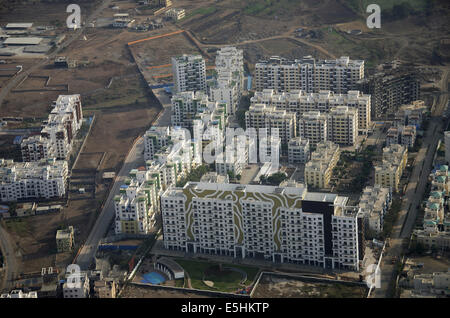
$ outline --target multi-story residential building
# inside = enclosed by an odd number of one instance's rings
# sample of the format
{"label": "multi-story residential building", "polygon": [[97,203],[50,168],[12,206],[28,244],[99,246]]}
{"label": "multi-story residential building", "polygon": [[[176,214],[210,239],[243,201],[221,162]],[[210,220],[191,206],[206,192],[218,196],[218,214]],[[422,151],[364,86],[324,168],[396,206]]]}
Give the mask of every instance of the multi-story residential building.
{"label": "multi-story residential building", "polygon": [[398,188],[401,176],[405,167],[407,163],[407,148],[402,146],[398,144],[393,144],[383,149],[383,156],[381,164],[375,165],[375,185],[379,185],[383,187],[390,188],[391,191],[398,192],[400,188]]}
{"label": "multi-story residential building", "polygon": [[209,97],[211,101],[215,101],[227,104],[227,114],[235,114],[237,108],[242,94],[236,80],[234,80],[230,77],[223,77],[219,76],[216,80],[209,83]]}
{"label": "multi-story residential building", "polygon": [[66,229],[62,230],[58,230],[56,236],[56,241],[57,249],[58,253],[68,252],[72,251],[74,244],[74,230],[73,226],[70,226]]}
{"label": "multi-story residential building", "polygon": [[155,180],[151,178],[151,173],[145,169],[135,169],[130,171],[130,177],[120,188],[120,194],[114,197],[115,211],[115,234],[125,233],[132,234],[148,234],[155,221],[155,213],[158,209],[157,195],[158,187]]}
{"label": "multi-story residential building", "polygon": [[316,150],[311,154],[311,160],[306,163],[304,172],[305,178],[305,183],[309,186],[316,188],[324,189],[329,188],[332,174],[334,168],[339,160],[340,155],[340,151],[339,146],[329,141],[317,144]]}
{"label": "multi-story residential building", "polygon": [[379,66],[385,69],[367,78],[360,80],[358,84],[358,89],[372,96],[371,103],[372,118],[378,120],[395,114],[399,106],[410,103],[420,98],[420,83],[413,71],[400,68],[395,64],[392,64]]}
{"label": "multi-story residential building", "polygon": [[255,104],[250,106],[249,110],[245,114],[245,120],[246,128],[254,128],[256,129],[267,128],[267,134],[271,136],[275,134],[273,129],[277,129],[281,143],[286,145],[294,137],[296,137],[296,114],[282,110],[276,109],[276,107],[267,106],[266,104]]}
{"label": "multi-story residential building", "polygon": [[216,63],[216,71],[217,75],[216,79],[209,84],[209,96],[212,101],[216,101],[227,105],[227,114],[235,114],[244,89],[244,74],[243,51],[234,47],[224,47],[217,51],[215,65]]}
{"label": "multi-story residential building", "polygon": [[[180,93],[174,95],[171,100],[173,113],[171,118],[172,126],[179,126],[183,128],[193,128],[193,121],[201,116],[202,113],[207,112],[213,113],[220,105],[224,105],[217,102],[209,101],[208,96],[203,92],[197,92],[189,91]],[[226,117],[226,109],[221,111],[223,111]]]}
{"label": "multi-story residential building", "polygon": [[152,126],[149,130],[147,130],[144,136],[144,159],[145,161],[154,159],[154,155],[161,149],[169,145],[170,139],[170,130],[169,126],[161,127]]}
{"label": "multi-story residential building", "polygon": [[358,110],[352,107],[342,106],[338,106],[331,109],[327,116],[327,134],[328,132],[327,140],[332,141],[335,143],[342,145],[350,145],[352,146],[356,144],[358,132]]}
{"label": "multi-story residential building", "polygon": [[245,143],[239,144],[240,140],[236,135],[231,144],[226,144],[224,150],[223,155],[218,161],[216,158],[215,166],[216,172],[221,175],[227,175],[229,171],[236,176],[242,174],[242,172],[249,162],[249,152],[253,147],[254,140],[245,138]]}
{"label": "multi-story residential building", "polygon": [[206,92],[206,68],[205,61],[201,55],[184,55],[176,57],[172,57],[172,68],[174,83],[174,89],[177,93],[191,91],[201,91]]}
{"label": "multi-story residential building", "polygon": [[398,126],[396,127],[390,127],[388,130],[386,138],[386,146],[389,146],[393,144],[400,144],[404,146],[409,148],[413,147],[416,139],[416,126]]}
{"label": "multi-story residential building", "polygon": [[177,21],[183,19],[185,16],[185,9],[175,8],[171,8],[165,12],[165,16],[175,21]]}
{"label": "multi-story residential building", "polygon": [[450,206],[448,198],[450,186],[450,177],[448,165],[442,165],[430,173],[431,189],[430,195],[425,205],[425,212],[423,222],[423,230],[415,230],[414,233],[418,242],[422,244],[427,248],[450,249]]}
{"label": "multi-story residential building", "polygon": [[231,256],[237,258],[257,258],[276,262],[315,265],[325,268],[359,269],[359,239],[357,218],[359,209],[347,206],[348,198],[329,193],[309,193],[305,187],[287,187],[189,182],[182,188],[167,189],[161,197],[164,247],[167,249],[206,254]]}
{"label": "multi-story residential building", "polygon": [[348,57],[344,57],[334,60],[322,60],[316,61],[310,55],[299,60],[290,61],[276,56],[266,61],[259,61],[255,66],[254,87],[256,91],[261,91],[264,89],[274,89],[280,91],[303,90],[307,92],[317,92],[321,90],[330,90],[339,93],[345,93],[350,90],[355,90],[357,87],[357,82],[364,77],[364,61],[360,60],[352,60]]}
{"label": "multi-story residential building", "polygon": [[297,164],[299,163],[304,164],[309,161],[310,157],[310,150],[309,141],[310,140],[299,137],[295,137],[290,140],[288,146],[288,160],[290,164]]}
{"label": "multi-story residential building", "polygon": [[298,120],[298,133],[299,137],[309,140],[311,146],[315,147],[319,143],[327,141],[328,134],[327,123],[327,116],[319,111],[309,111],[304,113]]}
{"label": "multi-story residential building", "polygon": [[415,100],[409,104],[401,106],[395,115],[395,120],[394,125],[399,126],[409,125],[414,126],[418,129],[421,128],[422,122],[423,122],[424,114],[427,112],[428,108],[422,100]]}
{"label": "multi-story residential building", "polygon": [[23,161],[36,161],[42,159],[55,158],[63,160],[68,159],[72,149],[73,141],[79,129],[81,128],[83,116],[80,95],[77,94],[73,95],[61,95],[52,103],[53,108],[41,130],[40,137],[36,136],[32,136],[22,140],[21,147]]}
{"label": "multi-story residential building", "polygon": [[360,199],[359,206],[360,209],[365,221],[366,227],[375,234],[381,233],[383,229],[384,217],[391,205],[392,199],[392,195],[389,188],[383,188],[377,185],[372,187],[368,186],[364,189]]}
{"label": "multi-story residential building", "polygon": [[27,199],[46,199],[63,197],[65,195],[68,172],[68,168],[67,161],[58,161],[54,159],[42,159],[36,162],[15,162],[11,160],[0,159],[0,197],[1,201],[6,202]]}
{"label": "multi-story residential building", "polygon": [[329,112],[331,108],[338,106],[349,106],[358,109],[358,128],[360,133],[366,133],[371,123],[370,110],[371,96],[362,93],[358,91],[348,91],[347,94],[338,94],[331,91],[321,91],[317,93],[307,93],[306,91],[294,90],[287,92],[278,93],[272,89],[266,89],[260,92],[255,92],[255,94],[251,99],[252,104],[264,103],[270,106],[274,106],[280,109],[284,109],[291,112],[295,112],[298,119],[307,112],[314,111],[319,111],[323,113]]}
{"label": "multi-story residential building", "polygon": [[90,284],[88,275],[86,271],[76,272],[73,268],[71,272],[66,273],[66,280],[63,286],[63,298],[89,298]]}

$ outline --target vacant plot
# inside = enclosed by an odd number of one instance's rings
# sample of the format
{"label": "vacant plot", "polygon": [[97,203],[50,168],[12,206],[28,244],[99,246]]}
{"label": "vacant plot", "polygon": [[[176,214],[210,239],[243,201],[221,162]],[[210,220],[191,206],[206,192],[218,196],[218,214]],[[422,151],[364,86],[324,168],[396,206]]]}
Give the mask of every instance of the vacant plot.
{"label": "vacant plot", "polygon": [[150,287],[134,285],[135,284],[128,284],[123,291],[121,295],[122,298],[209,298],[208,296],[195,293],[188,290],[182,291],[174,291],[170,290],[154,289]]}
{"label": "vacant plot", "polygon": [[367,294],[367,288],[360,286],[347,285],[339,282],[335,283],[317,282],[303,281],[299,278],[282,278],[273,276],[269,274],[264,274],[257,285],[252,296],[256,298],[365,298]]}
{"label": "vacant plot", "polygon": [[259,269],[255,267],[235,265],[233,264],[220,264],[208,262],[187,260],[183,259],[176,259],[176,262],[183,267],[186,272],[188,272],[191,282],[192,288],[229,292],[235,292],[239,289],[246,287],[252,284],[259,270]]}

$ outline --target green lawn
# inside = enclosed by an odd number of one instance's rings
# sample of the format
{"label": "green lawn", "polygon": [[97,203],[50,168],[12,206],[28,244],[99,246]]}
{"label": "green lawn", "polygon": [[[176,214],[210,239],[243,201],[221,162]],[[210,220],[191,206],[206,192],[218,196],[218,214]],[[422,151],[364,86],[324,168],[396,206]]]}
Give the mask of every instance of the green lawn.
{"label": "green lawn", "polygon": [[[191,280],[191,284],[193,288],[228,292],[234,292],[241,288],[240,283],[242,279],[242,275],[237,272],[224,269],[220,272],[218,267],[218,263],[180,259],[174,260],[188,273]],[[231,267],[241,269],[247,273],[247,279],[245,282],[246,286],[250,285],[255,279],[259,269],[255,267],[222,263],[222,267]],[[210,287],[204,284],[203,280],[214,281],[214,287]]]}

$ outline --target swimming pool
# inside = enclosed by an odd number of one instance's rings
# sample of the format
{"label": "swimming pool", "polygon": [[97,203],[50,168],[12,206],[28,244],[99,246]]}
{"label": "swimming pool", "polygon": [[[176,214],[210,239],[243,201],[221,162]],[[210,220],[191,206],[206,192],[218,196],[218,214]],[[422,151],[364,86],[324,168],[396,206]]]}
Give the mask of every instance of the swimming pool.
{"label": "swimming pool", "polygon": [[163,283],[166,279],[160,274],[156,272],[151,272],[143,275],[143,279],[141,281],[142,283],[159,284]]}

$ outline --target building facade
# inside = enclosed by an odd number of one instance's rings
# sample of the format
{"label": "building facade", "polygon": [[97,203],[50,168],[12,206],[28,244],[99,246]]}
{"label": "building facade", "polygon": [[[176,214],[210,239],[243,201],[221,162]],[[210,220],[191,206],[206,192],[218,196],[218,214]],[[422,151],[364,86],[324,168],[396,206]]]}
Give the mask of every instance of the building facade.
{"label": "building facade", "polygon": [[340,155],[340,151],[339,146],[329,141],[317,144],[316,150],[311,154],[311,160],[306,163],[304,173],[304,179],[306,184],[315,188],[326,189],[330,187],[330,182],[333,170],[339,160]]}
{"label": "building facade", "polygon": [[172,70],[174,82],[174,90],[179,93],[179,92],[196,91],[201,91],[206,92],[206,68],[205,61],[201,55],[183,55],[176,57],[172,57]]}
{"label": "building facade", "polygon": [[316,60],[310,56],[305,57],[301,59],[292,61],[275,56],[266,61],[261,61],[255,64],[254,90],[259,91],[266,89],[274,89],[278,91],[285,92],[293,90],[303,90],[307,92],[317,92],[321,90],[329,90],[338,93],[345,93],[350,90],[356,90],[358,81],[364,78],[364,61],[360,60],[352,60],[345,56],[335,60]]}
{"label": "building facade", "polygon": [[278,187],[230,184],[198,183],[190,182],[182,188],[174,188],[166,190],[161,198],[163,226],[164,247],[168,249],[213,255],[225,255],[237,258],[258,258],[274,262],[304,264],[319,266],[325,268],[344,268],[354,270],[359,270],[357,216],[358,210],[347,206],[348,198],[333,194],[315,193],[308,193],[305,188],[295,187]]}
{"label": "building facade", "polygon": [[6,202],[28,199],[43,199],[60,198],[64,196],[66,192],[67,179],[68,175],[68,168],[67,161],[50,159],[42,159],[36,162],[15,162],[11,160],[0,159],[0,195],[1,201]]}

